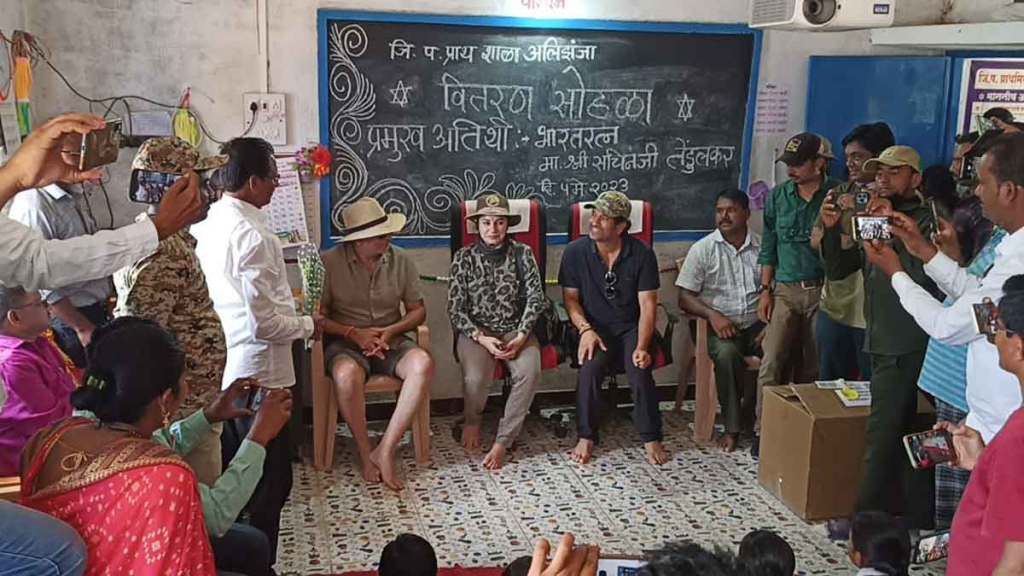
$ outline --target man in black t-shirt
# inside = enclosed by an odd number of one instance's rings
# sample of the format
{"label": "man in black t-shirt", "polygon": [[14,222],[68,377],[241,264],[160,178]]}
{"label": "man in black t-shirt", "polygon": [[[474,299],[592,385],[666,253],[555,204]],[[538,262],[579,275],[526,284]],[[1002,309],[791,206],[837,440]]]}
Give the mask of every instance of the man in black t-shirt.
{"label": "man in black t-shirt", "polygon": [[592,209],[588,236],[570,243],[563,254],[559,276],[564,302],[572,322],[580,334],[578,357],[580,366],[577,391],[578,443],[572,454],[573,460],[581,464],[589,461],[598,438],[599,416],[599,391],[602,379],[611,371],[624,370],[634,397],[634,423],[644,444],[648,462],[660,465],[669,459],[662,443],[662,426],[652,371],[657,291],[660,286],[657,261],[653,251],[643,243],[629,236],[631,203],[623,193],[606,191],[586,207]]}

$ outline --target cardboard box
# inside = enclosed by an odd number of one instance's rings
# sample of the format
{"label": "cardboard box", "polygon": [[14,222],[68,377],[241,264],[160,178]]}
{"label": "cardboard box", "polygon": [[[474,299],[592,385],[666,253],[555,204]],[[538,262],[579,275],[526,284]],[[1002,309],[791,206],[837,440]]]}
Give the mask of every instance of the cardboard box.
{"label": "cardboard box", "polygon": [[[869,408],[846,408],[832,390],[820,390],[813,384],[765,387],[761,423],[761,441],[759,465],[759,480],[762,487],[777,498],[804,520],[818,520],[848,516],[854,512],[865,448],[865,433]],[[919,395],[919,430],[929,429],[934,420],[934,411],[924,397]]]}

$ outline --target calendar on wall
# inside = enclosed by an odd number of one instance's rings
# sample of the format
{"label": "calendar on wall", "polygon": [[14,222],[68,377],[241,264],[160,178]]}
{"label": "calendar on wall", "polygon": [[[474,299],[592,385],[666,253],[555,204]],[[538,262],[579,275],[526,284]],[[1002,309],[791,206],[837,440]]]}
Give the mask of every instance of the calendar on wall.
{"label": "calendar on wall", "polygon": [[263,211],[269,216],[271,229],[280,239],[284,248],[296,246],[310,241],[306,215],[306,210],[299,175],[294,163],[294,155],[276,157],[279,182],[269,205],[263,207]]}

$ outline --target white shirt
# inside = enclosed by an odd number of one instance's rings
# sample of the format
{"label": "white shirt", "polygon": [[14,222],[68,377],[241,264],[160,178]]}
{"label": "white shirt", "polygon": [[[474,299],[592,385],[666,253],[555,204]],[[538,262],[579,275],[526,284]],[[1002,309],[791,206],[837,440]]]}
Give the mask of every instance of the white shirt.
{"label": "white shirt", "polygon": [[149,220],[110,231],[101,231],[95,234],[64,240],[47,240],[38,232],[4,215],[0,216],[0,286],[20,286],[29,291],[47,288],[57,288],[78,282],[105,277],[156,252],[159,242],[155,226]]}
{"label": "white shirt", "polygon": [[279,240],[271,231],[266,214],[253,205],[231,197],[225,196],[212,205],[205,220],[191,227],[190,231],[197,241],[196,253],[206,278],[211,298],[224,330],[228,349],[222,387],[227,388],[236,378],[249,377],[258,379],[262,386],[273,388],[291,387],[295,382],[291,351],[291,341],[309,337],[315,332],[312,317],[298,315],[287,279],[283,251]]}
{"label": "white shirt", "polygon": [[967,366],[967,401],[969,410],[967,425],[979,431],[986,443],[990,442],[1022,402],[1020,385],[1016,377],[1000,368],[997,349],[978,331],[972,305],[981,302],[987,297],[996,303],[1001,299],[1003,283],[1012,276],[1024,273],[1024,227],[1009,236],[996,248],[996,257],[992,267],[981,279],[969,274],[954,261],[940,252],[924,265],[924,270],[949,297],[955,300],[951,306],[946,307],[913,282],[909,275],[903,272],[893,275],[891,282],[903,306],[930,337],[949,345],[968,345]]}
{"label": "white shirt", "polygon": [[748,327],[756,322],[759,295],[760,267],[757,261],[760,251],[761,237],[748,229],[747,238],[738,250],[724,238],[720,231],[716,230],[695,243],[688,252],[675,284],[682,288],[696,293],[705,304],[727,317],[740,328]]}
{"label": "white shirt", "polygon": [[[95,223],[87,213],[79,208],[77,198],[56,184],[52,184],[46,187],[22,191],[11,199],[8,212],[8,216],[39,232],[47,239],[69,239],[89,234],[96,231]],[[79,308],[105,302],[112,292],[109,278],[104,277],[62,286],[54,290],[44,290],[42,296],[51,305],[66,299],[71,305]]]}

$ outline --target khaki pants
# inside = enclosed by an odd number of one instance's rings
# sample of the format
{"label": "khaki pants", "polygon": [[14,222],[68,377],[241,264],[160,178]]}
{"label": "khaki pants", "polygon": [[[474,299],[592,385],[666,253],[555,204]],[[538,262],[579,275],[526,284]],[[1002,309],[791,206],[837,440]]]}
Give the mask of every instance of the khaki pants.
{"label": "khaki pants", "polygon": [[[517,358],[505,362],[511,374],[512,388],[498,427],[496,441],[509,449],[520,433],[536,392],[540,380],[541,366],[540,347],[532,334]],[[463,373],[464,395],[464,418],[467,425],[479,425],[493,382],[493,377],[496,361],[485,348],[464,335],[459,334],[457,344],[457,351]],[[508,334],[500,339],[507,342],[516,334]]]}
{"label": "khaki pants", "polygon": [[202,437],[184,459],[193,470],[199,482],[212,487],[220,476],[222,472],[222,460],[221,435],[224,424],[219,422],[211,425],[211,432]]}
{"label": "khaki pants", "polygon": [[805,383],[815,380],[817,376],[817,356],[814,335],[814,320],[819,306],[821,287],[804,288],[799,283],[791,284],[779,283],[774,291],[774,309],[770,321],[765,328],[762,344],[763,355],[757,382],[756,423],[755,429],[759,431],[764,387],[785,384],[790,382]]}

